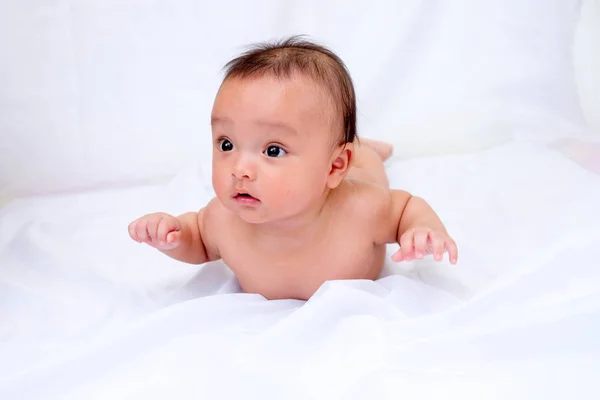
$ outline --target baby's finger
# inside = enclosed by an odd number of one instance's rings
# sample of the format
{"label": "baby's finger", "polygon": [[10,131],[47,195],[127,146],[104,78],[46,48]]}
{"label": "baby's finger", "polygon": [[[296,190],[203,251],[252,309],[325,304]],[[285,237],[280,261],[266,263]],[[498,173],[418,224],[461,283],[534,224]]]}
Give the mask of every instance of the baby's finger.
{"label": "baby's finger", "polygon": [[456,243],[450,238],[448,238],[445,242],[445,247],[449,255],[449,259],[452,265],[457,263],[458,255],[458,249]]}
{"label": "baby's finger", "polygon": [[151,240],[156,243],[158,242],[157,232],[158,228],[158,226],[163,217],[162,216],[156,219],[154,218],[148,220],[147,225],[147,229],[148,235]]}
{"label": "baby's finger", "polygon": [[441,261],[443,257],[444,251],[444,236],[443,236],[439,234],[432,234],[431,237],[431,245],[435,261]]}
{"label": "baby's finger", "polygon": [[415,256],[420,259],[423,258],[427,250],[426,248],[428,240],[429,235],[428,232],[424,231],[419,231],[415,233],[414,238],[414,244]]}
{"label": "baby's finger", "polygon": [[411,260],[410,255],[414,254],[413,253],[414,248],[413,237],[414,231],[411,230],[406,232],[402,235],[400,239],[400,243],[401,251],[404,256],[405,260]]}
{"label": "baby's finger", "polygon": [[147,225],[147,221],[143,220],[141,220],[136,223],[135,228],[135,232],[137,236],[139,242],[147,242],[149,239],[147,230],[146,225]]}
{"label": "baby's finger", "polygon": [[160,243],[168,243],[168,236],[170,232],[174,232],[180,229],[172,218],[162,218],[158,225],[157,234],[157,238]]}
{"label": "baby's finger", "polygon": [[141,242],[138,237],[137,233],[136,232],[136,226],[138,222],[138,220],[136,220],[129,224],[128,228],[128,232],[131,238],[136,241],[139,242]]}
{"label": "baby's finger", "polygon": [[397,262],[404,261],[411,261],[415,258],[414,253],[415,252],[409,251],[403,251],[402,249],[398,249],[392,256],[392,260]]}
{"label": "baby's finger", "polygon": [[173,245],[178,244],[181,238],[181,231],[171,231],[173,232],[169,232],[166,237],[166,242],[169,244]]}

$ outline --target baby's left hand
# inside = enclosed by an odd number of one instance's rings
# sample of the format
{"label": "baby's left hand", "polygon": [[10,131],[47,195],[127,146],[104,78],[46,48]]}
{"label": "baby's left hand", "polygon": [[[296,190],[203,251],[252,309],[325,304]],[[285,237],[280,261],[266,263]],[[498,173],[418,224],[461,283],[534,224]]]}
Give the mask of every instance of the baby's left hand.
{"label": "baby's left hand", "polygon": [[441,261],[443,257],[444,252],[447,251],[449,255],[449,259],[452,264],[457,264],[458,250],[455,242],[447,233],[433,230],[428,228],[412,228],[403,233],[400,239],[400,249],[392,255],[392,260],[397,262],[404,261],[410,261],[414,259],[421,259],[426,255],[433,254],[436,261]]}

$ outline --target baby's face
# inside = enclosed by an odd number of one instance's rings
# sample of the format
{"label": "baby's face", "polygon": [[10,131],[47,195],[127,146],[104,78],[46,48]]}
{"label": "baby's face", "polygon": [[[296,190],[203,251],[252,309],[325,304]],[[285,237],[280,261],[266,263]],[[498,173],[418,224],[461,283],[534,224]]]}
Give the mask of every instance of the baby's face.
{"label": "baby's face", "polygon": [[212,113],[213,159],[213,186],[217,196],[224,205],[249,223],[283,221],[300,216],[313,207],[318,207],[326,192],[335,142],[330,103],[322,90],[308,78],[280,79],[269,77],[242,80],[233,78],[224,82],[216,97]]}

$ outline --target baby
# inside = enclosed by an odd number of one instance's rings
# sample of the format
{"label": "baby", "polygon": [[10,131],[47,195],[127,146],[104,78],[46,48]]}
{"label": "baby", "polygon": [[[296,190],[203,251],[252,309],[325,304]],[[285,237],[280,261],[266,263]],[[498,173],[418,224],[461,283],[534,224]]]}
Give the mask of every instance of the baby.
{"label": "baby", "polygon": [[198,211],[176,216],[160,213],[143,216],[130,224],[129,233],[133,240],[146,243],[178,261],[199,264],[219,259],[231,268],[244,292],[260,294],[268,299],[294,298],[307,301],[325,281],[347,279],[377,279],[384,264],[386,244],[398,243],[401,248],[391,256],[394,261],[409,261],[430,254],[439,262],[447,251],[451,263],[457,263],[457,247],[436,214],[424,200],[404,191],[390,189],[382,161],[392,154],[391,144],[357,138],[355,93],[351,79],[343,62],[329,49],[294,36],[279,43],[260,45],[227,63],[225,76],[214,101],[211,118],[213,145],[213,169],[212,182],[216,197]]}

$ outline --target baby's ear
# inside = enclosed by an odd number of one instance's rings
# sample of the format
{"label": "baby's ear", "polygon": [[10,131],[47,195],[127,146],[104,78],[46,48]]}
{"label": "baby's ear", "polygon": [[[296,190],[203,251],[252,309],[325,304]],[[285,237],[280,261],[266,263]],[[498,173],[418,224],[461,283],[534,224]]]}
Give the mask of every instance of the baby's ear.
{"label": "baby's ear", "polygon": [[345,143],[335,148],[330,165],[330,170],[327,182],[328,187],[332,189],[338,186],[345,177],[350,167],[354,149],[353,143]]}

